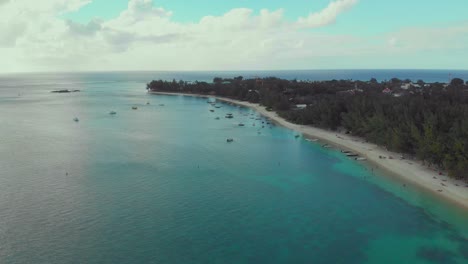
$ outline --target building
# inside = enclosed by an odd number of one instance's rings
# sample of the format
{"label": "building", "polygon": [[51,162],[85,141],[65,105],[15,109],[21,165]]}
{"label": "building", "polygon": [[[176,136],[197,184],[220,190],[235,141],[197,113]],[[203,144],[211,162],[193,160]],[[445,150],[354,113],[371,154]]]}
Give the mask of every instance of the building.
{"label": "building", "polygon": [[401,85],[401,89],[408,90],[410,87],[411,89],[412,83],[405,83]]}
{"label": "building", "polygon": [[386,88],[381,92],[384,94],[391,94],[392,92],[392,90],[387,87],[388,88]]}
{"label": "building", "polygon": [[298,104],[297,103],[296,108],[300,110],[305,109],[307,108],[307,104]]}

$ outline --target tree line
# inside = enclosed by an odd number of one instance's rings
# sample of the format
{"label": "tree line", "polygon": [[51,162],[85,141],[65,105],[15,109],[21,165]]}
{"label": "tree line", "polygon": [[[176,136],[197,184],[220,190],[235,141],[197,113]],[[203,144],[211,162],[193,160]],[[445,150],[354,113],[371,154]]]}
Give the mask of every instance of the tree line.
{"label": "tree line", "polygon": [[326,129],[348,133],[385,147],[390,150],[403,153],[421,160],[429,165],[447,170],[452,177],[468,180],[468,83],[456,77],[449,84],[437,83],[426,83],[419,79],[415,84],[408,80],[401,80],[394,78],[388,81],[378,82],[375,78],[368,81],[338,80],[309,82],[309,81],[286,80],[273,77],[252,79],[245,79],[240,76],[235,78],[214,78],[212,82],[202,82],[168,81],[156,80],[147,84],[148,91],[157,91],[213,95],[261,104],[290,121],[299,124],[310,125]]}

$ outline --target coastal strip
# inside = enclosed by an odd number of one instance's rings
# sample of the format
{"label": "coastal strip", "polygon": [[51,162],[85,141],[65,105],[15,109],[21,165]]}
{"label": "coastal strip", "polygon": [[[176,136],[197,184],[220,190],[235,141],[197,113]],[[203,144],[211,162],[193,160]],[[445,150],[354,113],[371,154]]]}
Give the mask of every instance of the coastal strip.
{"label": "coastal strip", "polygon": [[439,172],[422,165],[420,161],[414,160],[399,159],[401,154],[385,150],[383,147],[370,143],[366,142],[361,138],[356,137],[345,134],[305,125],[300,125],[292,123],[279,116],[276,112],[268,111],[263,107],[258,104],[226,98],[208,95],[204,95],[183,93],[157,92],[151,91],[150,94],[193,96],[191,97],[213,98],[217,100],[234,104],[250,108],[256,111],[280,125],[300,133],[309,138],[318,139],[337,147],[352,151],[367,159],[371,166],[377,166],[378,169],[386,171],[398,177],[402,180],[408,182],[428,191],[437,196],[447,200],[468,210],[468,189],[465,182],[450,178],[445,174],[439,176]]}

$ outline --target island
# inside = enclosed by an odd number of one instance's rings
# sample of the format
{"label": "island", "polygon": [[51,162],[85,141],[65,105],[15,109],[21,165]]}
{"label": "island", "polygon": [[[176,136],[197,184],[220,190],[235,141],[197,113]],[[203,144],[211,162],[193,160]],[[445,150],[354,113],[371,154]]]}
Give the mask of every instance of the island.
{"label": "island", "polygon": [[287,80],[273,77],[244,79],[240,76],[233,78],[214,78],[212,82],[196,82],[154,80],[147,84],[147,90],[152,93],[182,94],[196,96],[208,96],[253,108],[282,125],[298,131],[311,138],[323,140],[327,142],[358,153],[380,168],[387,170],[417,184],[454,200],[468,207],[468,83],[456,77],[448,83],[425,83],[422,79],[415,82],[395,78],[384,81],[373,79],[366,81],[342,80],[319,81]]}
{"label": "island", "polygon": [[50,92],[52,93],[71,93],[80,92],[80,90],[71,90],[66,89],[62,90],[56,90]]}

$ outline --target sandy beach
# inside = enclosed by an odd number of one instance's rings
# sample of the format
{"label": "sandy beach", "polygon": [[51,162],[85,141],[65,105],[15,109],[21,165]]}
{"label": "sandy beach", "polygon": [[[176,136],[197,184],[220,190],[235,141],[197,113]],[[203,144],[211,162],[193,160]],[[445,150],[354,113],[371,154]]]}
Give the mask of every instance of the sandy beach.
{"label": "sandy beach", "polygon": [[439,175],[439,171],[423,166],[421,161],[413,160],[400,159],[401,154],[388,151],[381,147],[374,144],[365,142],[363,139],[341,133],[326,130],[309,126],[293,124],[282,118],[275,112],[268,111],[263,107],[257,104],[214,96],[176,93],[150,92],[155,94],[178,95],[214,98],[218,100],[235,104],[251,108],[280,125],[296,131],[311,139],[317,139],[323,142],[345,150],[351,151],[365,158],[371,167],[375,166],[400,178],[403,182],[407,182],[418,186],[444,199],[448,200],[461,206],[468,210],[468,188],[466,183],[449,178],[445,172]]}

